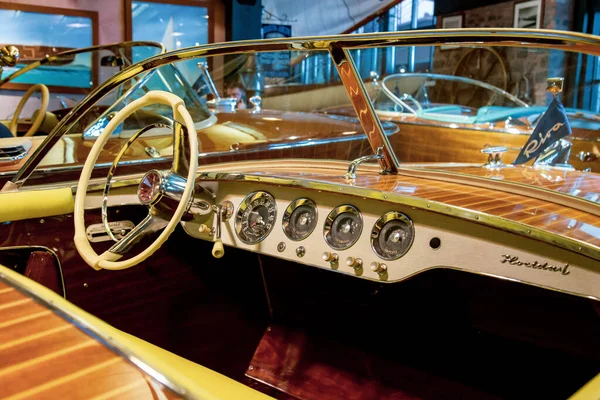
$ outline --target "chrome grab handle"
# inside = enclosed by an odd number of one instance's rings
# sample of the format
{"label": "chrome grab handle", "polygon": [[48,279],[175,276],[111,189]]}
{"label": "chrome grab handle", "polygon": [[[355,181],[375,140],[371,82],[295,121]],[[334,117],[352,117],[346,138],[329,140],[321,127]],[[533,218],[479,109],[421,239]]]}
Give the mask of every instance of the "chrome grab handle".
{"label": "chrome grab handle", "polygon": [[352,161],[348,167],[347,173],[343,177],[348,180],[353,180],[357,178],[356,172],[359,165],[364,162],[383,159],[384,157],[383,151],[383,147],[379,147],[376,154],[364,156],[356,159]]}

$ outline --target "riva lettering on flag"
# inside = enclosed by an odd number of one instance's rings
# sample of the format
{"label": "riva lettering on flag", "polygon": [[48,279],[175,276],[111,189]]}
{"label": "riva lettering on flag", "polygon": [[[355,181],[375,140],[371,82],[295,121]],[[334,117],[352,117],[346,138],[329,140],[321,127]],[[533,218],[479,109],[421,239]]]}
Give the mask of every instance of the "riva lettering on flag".
{"label": "riva lettering on flag", "polygon": [[554,99],[540,120],[520,152],[513,164],[523,164],[537,157],[543,152],[559,140],[567,135],[571,134],[571,128],[564,108],[558,100]]}

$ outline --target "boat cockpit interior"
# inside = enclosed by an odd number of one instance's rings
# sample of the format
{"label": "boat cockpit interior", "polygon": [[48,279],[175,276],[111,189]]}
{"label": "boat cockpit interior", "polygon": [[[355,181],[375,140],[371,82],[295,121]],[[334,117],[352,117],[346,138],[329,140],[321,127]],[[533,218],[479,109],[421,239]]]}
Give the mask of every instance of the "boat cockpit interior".
{"label": "boat cockpit interior", "polygon": [[[535,55],[552,51],[600,57],[600,38],[554,31],[537,34],[512,29],[489,32],[468,29],[252,41],[178,49],[122,65],[122,69],[93,87],[46,131],[41,130],[21,157],[0,164],[0,398],[79,398],[334,399],[421,399],[586,398],[589,388],[599,384],[600,344],[600,175],[585,171],[569,157],[594,141],[573,139],[571,153],[562,153],[561,142],[526,144],[541,111],[495,87],[434,73],[365,77],[355,54],[386,54],[386,48],[407,45],[517,48]],[[329,58],[331,86],[277,93],[275,89],[254,98],[253,107],[237,111],[223,94],[223,75],[235,65],[247,67],[249,58],[275,54]],[[440,152],[422,148],[423,139],[443,129],[474,135],[501,125],[496,138],[513,128],[510,149],[491,141],[457,144],[444,135],[427,139]],[[531,152],[527,165],[510,164],[510,156]],[[477,93],[489,100],[456,102],[467,93]],[[0,139],[1,149],[22,137]],[[192,85],[200,76],[205,84],[203,92]]]}

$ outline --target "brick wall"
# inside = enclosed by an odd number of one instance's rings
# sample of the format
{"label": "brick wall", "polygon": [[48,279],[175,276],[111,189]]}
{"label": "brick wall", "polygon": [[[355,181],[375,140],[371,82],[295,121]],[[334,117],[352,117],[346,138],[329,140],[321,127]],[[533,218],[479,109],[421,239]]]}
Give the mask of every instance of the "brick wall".
{"label": "brick wall", "polygon": [[[524,86],[523,76],[530,82],[532,102],[536,104],[547,104],[548,96],[546,92],[546,79],[550,76],[566,76],[569,55],[559,51],[550,51],[544,50],[535,52],[530,49],[510,48],[506,47],[502,48],[496,47],[497,51],[505,62],[508,78],[507,91],[517,95],[519,82]],[[512,0],[492,5],[463,11],[463,28],[480,28],[513,27],[515,3],[521,2]],[[571,29],[574,0],[544,0],[541,26],[546,29],[553,29],[566,30]],[[470,49],[464,48],[448,50],[437,48],[434,55],[433,72],[445,74],[453,74],[459,60]],[[497,62],[494,56],[489,55],[481,59],[485,61],[479,67],[486,72],[492,67],[492,76],[488,77],[488,82],[494,84],[501,82],[499,65],[495,66],[486,63]],[[442,20],[444,16],[437,16],[437,27],[442,29]]]}

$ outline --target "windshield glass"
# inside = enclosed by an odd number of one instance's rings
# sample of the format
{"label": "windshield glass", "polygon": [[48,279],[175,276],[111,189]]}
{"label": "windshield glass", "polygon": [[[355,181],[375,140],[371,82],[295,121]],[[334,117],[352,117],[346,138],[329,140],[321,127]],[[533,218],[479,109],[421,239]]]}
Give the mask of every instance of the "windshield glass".
{"label": "windshield glass", "polygon": [[[64,116],[90,91],[131,64],[134,58],[159,54],[163,50],[159,43],[151,44],[143,42],[131,42],[127,43],[80,49],[65,49],[60,53],[52,54],[44,58],[30,58],[28,53],[24,53],[14,67],[3,67],[0,84],[0,102],[3,106],[0,120],[7,128],[13,119],[16,125],[12,136],[22,136],[28,133],[31,127],[34,115],[48,113],[42,124],[31,133],[32,136],[39,136],[48,134]],[[33,90],[27,102],[18,106],[28,90]],[[0,133],[0,137],[9,136],[8,132]],[[36,53],[32,56],[41,56]]]}
{"label": "windshield glass", "polygon": [[[346,161],[374,153],[375,142],[368,140],[365,131],[373,138],[385,136],[401,165],[446,163],[481,166],[488,160],[487,148],[503,148],[505,163],[510,163],[516,158],[554,98],[546,90],[548,77],[564,77],[563,91],[557,97],[563,104],[573,132],[567,139],[573,145],[565,161],[576,169],[598,171],[600,118],[599,71],[598,57],[548,48],[464,46],[405,46],[350,49],[348,60],[337,63],[320,41],[298,47],[312,50],[272,51],[265,43],[264,50],[241,51],[235,47],[224,47],[220,50],[182,49],[178,55],[159,58],[123,78],[118,85],[105,90],[84,106],[85,112],[77,114],[62,131],[66,132],[38,165],[46,170],[80,170],[95,140],[115,114],[128,104],[153,90],[169,91],[183,99],[196,124],[200,150],[200,165],[243,160],[271,160],[285,158],[309,158]],[[113,132],[99,159],[95,172],[101,176],[124,144],[141,129],[153,125],[125,152],[122,162],[144,169],[146,164],[164,162],[167,166],[172,153],[172,111],[168,106],[150,105],[135,113]],[[363,93],[374,107],[373,116],[359,104]],[[363,86],[348,80],[354,66]],[[361,111],[361,118],[372,118],[361,125],[355,106]],[[4,167],[5,176],[19,169]],[[381,123],[382,135],[374,121]],[[187,51],[196,56],[180,56]],[[33,140],[30,149],[40,143]],[[237,54],[226,54],[230,48]]]}
{"label": "windshield glass", "polygon": [[[83,164],[94,142],[114,116],[128,104],[149,92],[157,90],[173,93],[183,99],[196,125],[200,147],[200,164],[251,159],[296,158],[320,158],[350,160],[373,152],[358,119],[353,111],[341,115],[324,113],[318,110],[348,104],[350,100],[334,66],[329,61],[329,82],[299,84],[305,69],[301,62],[310,53],[298,51],[286,51],[197,58],[163,65],[155,69],[143,71],[112,89],[77,119],[39,165],[45,168],[61,170],[71,166],[76,170]],[[125,163],[167,162],[173,153],[171,128],[174,122],[171,107],[160,105],[150,105],[136,112],[114,131],[98,162],[98,173],[102,174],[101,167],[109,166],[125,142],[141,129],[150,125],[154,126],[140,136],[122,158]],[[384,122],[385,134],[391,136],[398,132],[397,125]],[[207,126],[206,121],[212,118],[214,122]]]}
{"label": "windshield glass", "polygon": [[[382,121],[394,122],[401,130],[391,144],[400,162],[410,163],[417,162],[485,163],[487,156],[481,153],[482,149],[499,146],[508,148],[503,157],[505,163],[513,162],[553,100],[553,96],[547,90],[547,78],[564,77],[563,91],[557,97],[564,107],[573,133],[565,138],[572,143],[570,163],[578,169],[598,168],[594,162],[582,163],[576,154],[600,155],[598,145],[600,138],[600,63],[598,57],[572,52],[537,48],[490,46],[404,46],[360,49],[350,51],[377,114]],[[344,114],[344,107],[326,111]]]}
{"label": "windshield glass", "polygon": [[[283,74],[291,79],[300,74],[295,61],[303,56],[302,52],[273,52],[197,59],[195,71],[189,71],[190,60],[167,64],[139,76],[136,82],[128,82],[128,90],[120,89],[123,94],[118,100],[110,102],[93,123],[89,119],[70,130],[78,136],[82,131],[84,140],[92,139],[92,130],[97,135],[99,131],[89,128],[103,123],[106,116],[119,111],[127,104],[153,90],[169,91],[183,98],[195,122],[200,123],[214,114],[215,122],[212,126],[198,130],[202,163],[251,159],[267,159],[284,155],[291,158],[309,158],[322,156],[332,159],[349,160],[371,152],[359,121],[353,112],[343,115],[329,115],[315,111],[337,104],[346,104],[349,100],[345,89],[339,80],[319,85],[289,85],[281,81]],[[171,118],[172,112],[169,107],[155,105],[145,108],[126,120],[121,130],[114,133],[115,145],[150,123]],[[163,129],[152,129],[139,138],[140,146],[153,148],[153,153],[165,158],[170,155],[171,135]],[[392,135],[398,130],[394,124],[385,123],[386,134]],[[110,149],[106,154],[107,160],[111,158]]]}

